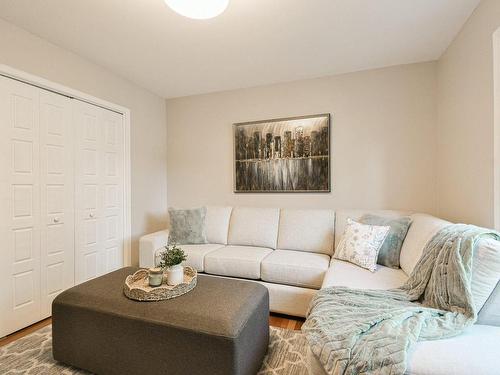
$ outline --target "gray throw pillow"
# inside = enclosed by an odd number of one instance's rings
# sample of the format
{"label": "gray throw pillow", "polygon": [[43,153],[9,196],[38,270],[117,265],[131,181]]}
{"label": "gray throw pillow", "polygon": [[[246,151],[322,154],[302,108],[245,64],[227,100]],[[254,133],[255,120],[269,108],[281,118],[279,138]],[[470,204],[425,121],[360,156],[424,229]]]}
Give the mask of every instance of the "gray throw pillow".
{"label": "gray throw pillow", "polygon": [[390,229],[386,238],[380,249],[377,262],[378,264],[393,268],[400,268],[400,254],[402,245],[408,231],[411,221],[411,217],[388,218],[367,214],[362,217],[359,222],[364,224],[384,226],[390,226]]}
{"label": "gray throw pillow", "polygon": [[205,226],[206,208],[202,208],[182,210],[174,209],[169,209],[170,224],[168,244],[170,245],[174,243],[179,245],[192,244],[203,244],[207,243],[207,239]]}

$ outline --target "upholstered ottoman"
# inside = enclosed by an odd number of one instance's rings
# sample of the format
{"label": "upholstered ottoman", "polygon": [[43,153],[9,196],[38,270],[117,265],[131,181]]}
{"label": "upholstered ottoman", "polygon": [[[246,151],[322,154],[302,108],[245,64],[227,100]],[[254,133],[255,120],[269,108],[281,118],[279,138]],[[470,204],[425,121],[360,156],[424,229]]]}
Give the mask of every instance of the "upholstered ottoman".
{"label": "upholstered ottoman", "polygon": [[189,293],[171,300],[156,302],[138,302],[130,300],[123,294],[123,283],[126,277],[135,272],[137,268],[128,267],[76,286],[62,293],[54,300],[52,308],[53,340],[53,355],[56,360],[99,374],[107,375],[144,374],[205,374],[246,375],[255,374],[259,369],[267,350],[269,335],[269,299],[267,289],[257,283],[199,275],[197,287]]}

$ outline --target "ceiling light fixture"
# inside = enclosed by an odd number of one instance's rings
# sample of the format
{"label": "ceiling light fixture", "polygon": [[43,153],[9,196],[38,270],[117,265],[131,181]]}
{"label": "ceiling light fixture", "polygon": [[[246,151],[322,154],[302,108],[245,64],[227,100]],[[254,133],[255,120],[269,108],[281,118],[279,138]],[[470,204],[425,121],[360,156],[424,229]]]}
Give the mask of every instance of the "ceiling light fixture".
{"label": "ceiling light fixture", "polygon": [[194,19],[206,19],[213,18],[219,15],[224,12],[228,5],[229,0],[165,0],[166,4],[173,10],[177,13],[186,17]]}

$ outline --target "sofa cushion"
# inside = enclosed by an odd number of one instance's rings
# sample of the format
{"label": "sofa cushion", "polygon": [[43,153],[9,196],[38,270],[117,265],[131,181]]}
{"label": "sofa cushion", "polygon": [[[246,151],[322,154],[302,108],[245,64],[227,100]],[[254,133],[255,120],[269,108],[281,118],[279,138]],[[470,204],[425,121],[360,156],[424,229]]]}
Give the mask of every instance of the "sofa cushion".
{"label": "sofa cushion", "polygon": [[215,250],[222,248],[225,245],[217,244],[195,244],[193,245],[180,245],[179,247],[185,252],[187,256],[187,260],[182,263],[184,265],[190,266],[196,269],[197,271],[202,272],[204,271],[204,259],[207,254]]}
{"label": "sofa cushion", "polygon": [[343,286],[361,289],[388,289],[400,287],[404,284],[408,277],[401,269],[395,269],[383,266],[378,266],[375,272],[371,272],[351,263],[336,259],[332,259],[330,266],[325,276],[322,287],[337,286]]}
{"label": "sofa cushion", "polygon": [[214,244],[227,244],[228,233],[229,229],[229,225],[232,209],[232,207],[220,207],[208,206],[206,212],[205,227],[206,225],[207,242]]}
{"label": "sofa cushion", "polygon": [[268,282],[318,289],[321,287],[324,276],[329,266],[330,257],[324,254],[309,253],[300,251],[280,250],[275,250],[261,262],[261,279]]}
{"label": "sofa cushion", "polygon": [[[477,245],[473,260],[471,287],[476,311],[480,312],[492,292],[500,279],[500,242],[492,239],[483,239]],[[412,223],[402,247],[400,262],[403,269],[409,276],[421,257],[426,245],[438,231],[452,223],[426,214],[411,214]]]}
{"label": "sofa cushion", "polygon": [[499,374],[499,368],[498,364],[499,356],[500,328],[480,325],[473,325],[465,330],[462,334],[452,338],[439,340],[417,342],[413,351],[409,353],[409,359],[406,374],[411,375],[446,375]]}
{"label": "sofa cushion", "polygon": [[268,248],[247,246],[227,246],[209,253],[205,257],[204,269],[207,273],[224,276],[237,277],[252,279],[261,279],[261,261],[274,250]]}
{"label": "sofa cushion", "polygon": [[336,210],[335,219],[335,248],[337,247],[344,232],[347,223],[347,219],[350,218],[355,221],[359,221],[361,217],[370,214],[379,216],[388,219],[393,218],[397,218],[403,216],[408,216],[409,212],[402,211],[382,210],[372,210],[350,209],[342,209]]}
{"label": "sofa cushion", "polygon": [[[473,325],[465,330],[462,334],[453,338],[429,341],[421,341],[416,343],[413,350],[409,352],[407,368],[404,375],[485,375],[498,373],[498,343],[500,339],[500,328],[478,325]],[[307,354],[307,363],[310,374],[319,375],[326,375],[324,368],[318,359],[308,347]]]}
{"label": "sofa cushion", "polygon": [[333,252],[334,230],[334,226],[335,214],[333,210],[311,209],[281,209],[280,214],[278,238],[278,248],[291,250],[311,252],[327,254],[331,256]]}
{"label": "sofa cushion", "polygon": [[412,221],[401,250],[400,261],[401,268],[405,271],[407,275],[410,275],[421,256],[426,245],[438,231],[451,223],[441,219],[425,214],[414,214],[410,216]]}
{"label": "sofa cushion", "polygon": [[275,208],[259,208],[235,207],[232,211],[229,230],[228,244],[233,245],[265,247],[275,249],[277,242],[279,215],[279,209]]}

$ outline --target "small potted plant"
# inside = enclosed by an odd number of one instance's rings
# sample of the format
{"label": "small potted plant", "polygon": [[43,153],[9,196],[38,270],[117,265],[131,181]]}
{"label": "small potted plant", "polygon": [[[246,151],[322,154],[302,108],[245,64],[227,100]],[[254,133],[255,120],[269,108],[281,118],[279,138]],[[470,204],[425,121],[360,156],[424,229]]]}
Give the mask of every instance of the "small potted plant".
{"label": "small potted plant", "polygon": [[183,250],[175,244],[165,246],[165,251],[161,253],[160,258],[161,258],[159,266],[164,269],[166,269],[167,277],[167,284],[173,286],[182,283],[184,280],[184,271],[183,266],[180,264],[187,259],[187,257]]}

